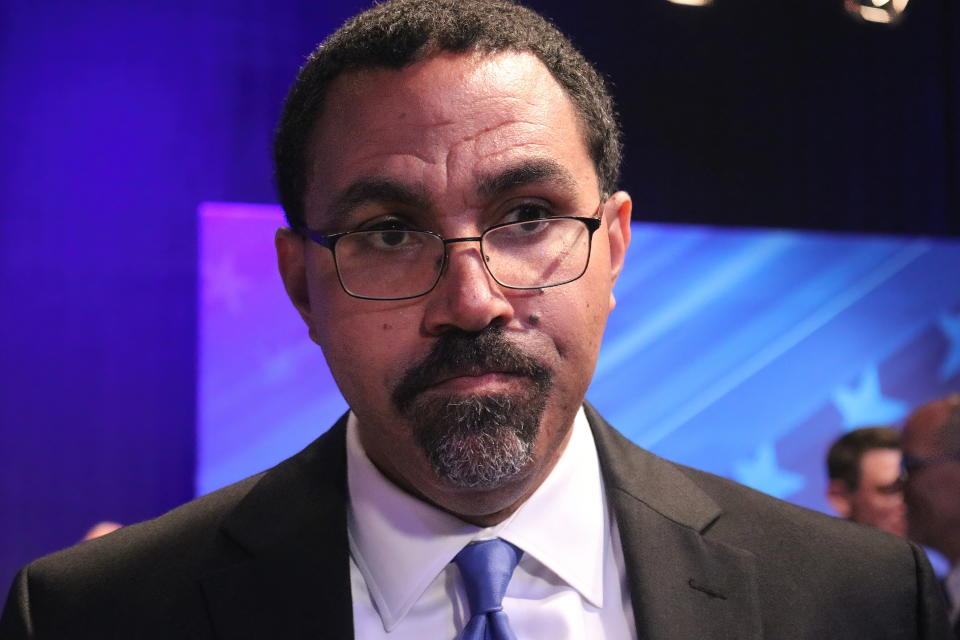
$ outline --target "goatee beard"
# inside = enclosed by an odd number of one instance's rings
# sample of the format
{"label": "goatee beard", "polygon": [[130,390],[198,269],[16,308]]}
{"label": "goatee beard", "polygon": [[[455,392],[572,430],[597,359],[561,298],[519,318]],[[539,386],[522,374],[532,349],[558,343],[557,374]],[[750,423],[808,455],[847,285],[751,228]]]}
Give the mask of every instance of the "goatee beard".
{"label": "goatee beard", "polygon": [[[520,474],[532,459],[533,450],[551,386],[551,371],[538,360],[525,354],[505,338],[502,329],[491,327],[475,333],[452,331],[442,334],[425,358],[407,371],[393,392],[392,399],[400,414],[410,423],[415,441],[422,450],[437,476],[454,487],[476,489],[495,489]],[[491,371],[516,376],[524,382],[518,391],[489,394],[420,394],[432,384],[457,374],[470,375]]]}

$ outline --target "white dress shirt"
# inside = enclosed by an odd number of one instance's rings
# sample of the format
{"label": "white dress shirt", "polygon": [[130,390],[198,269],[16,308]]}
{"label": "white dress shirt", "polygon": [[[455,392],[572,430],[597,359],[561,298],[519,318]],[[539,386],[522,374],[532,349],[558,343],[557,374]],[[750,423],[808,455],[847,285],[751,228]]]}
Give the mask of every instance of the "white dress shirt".
{"label": "white dress shirt", "polygon": [[351,412],[347,425],[348,515],[354,626],[357,639],[454,639],[470,617],[459,571],[451,562],[456,554],[471,541],[501,537],[525,551],[503,598],[503,608],[518,639],[634,639],[636,635],[620,542],[612,513],[608,510],[596,450],[590,428],[582,409],[577,415],[569,442],[548,477],[513,515],[496,526],[481,529],[404,492],[382,475],[365,454],[357,435],[357,420]]}

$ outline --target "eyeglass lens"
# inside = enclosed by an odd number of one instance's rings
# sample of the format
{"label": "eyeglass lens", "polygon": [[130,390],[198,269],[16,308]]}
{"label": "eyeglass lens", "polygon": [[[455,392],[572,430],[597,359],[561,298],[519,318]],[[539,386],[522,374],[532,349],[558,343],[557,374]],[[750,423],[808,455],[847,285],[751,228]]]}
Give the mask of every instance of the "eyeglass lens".
{"label": "eyeglass lens", "polygon": [[[380,299],[399,299],[425,294],[435,286],[443,267],[445,243],[440,237],[428,232],[404,230],[371,230],[347,234],[338,241],[335,252],[339,276],[344,287],[353,296]],[[585,271],[590,251],[590,233],[585,224],[575,218],[548,218],[516,223],[488,230],[482,237],[481,247],[486,267],[496,281],[509,288],[537,288],[555,286],[577,279]]]}

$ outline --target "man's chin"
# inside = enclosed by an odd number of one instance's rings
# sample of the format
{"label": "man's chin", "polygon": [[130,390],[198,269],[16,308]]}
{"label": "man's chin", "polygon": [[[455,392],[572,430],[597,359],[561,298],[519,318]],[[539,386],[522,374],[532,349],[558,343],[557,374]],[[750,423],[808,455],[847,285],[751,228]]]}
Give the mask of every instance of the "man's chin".
{"label": "man's chin", "polygon": [[523,441],[512,432],[504,432],[497,434],[469,434],[464,437],[446,438],[439,446],[428,454],[434,471],[443,482],[454,488],[477,490],[492,490],[501,488],[521,476],[532,460],[531,443]]}
{"label": "man's chin", "polygon": [[539,431],[543,402],[532,402],[528,394],[431,394],[421,395],[414,404],[408,418],[411,422],[414,435],[439,481],[450,487],[477,490],[498,489],[522,474],[532,461],[533,444]]}

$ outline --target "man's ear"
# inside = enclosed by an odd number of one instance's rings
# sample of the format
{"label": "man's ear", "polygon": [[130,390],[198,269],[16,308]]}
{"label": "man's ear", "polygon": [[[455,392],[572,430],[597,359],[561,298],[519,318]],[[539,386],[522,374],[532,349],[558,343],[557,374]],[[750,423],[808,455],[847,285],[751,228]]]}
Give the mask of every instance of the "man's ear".
{"label": "man's ear", "polygon": [[312,333],[312,318],[305,266],[305,248],[303,238],[290,228],[280,227],[275,234],[275,245],[279,271],[286,291],[293,304]]}
{"label": "man's ear", "polygon": [[852,510],[850,491],[845,482],[840,479],[831,479],[828,485],[827,496],[828,500],[833,508],[841,517],[848,518],[850,517]]}
{"label": "man's ear", "polygon": [[[615,283],[623,268],[626,252],[631,239],[631,229],[632,199],[626,191],[618,191],[609,198],[607,205],[607,214],[605,218],[607,226],[607,232],[610,248],[611,286]],[[611,311],[615,305],[615,299],[611,288],[610,307]]]}

